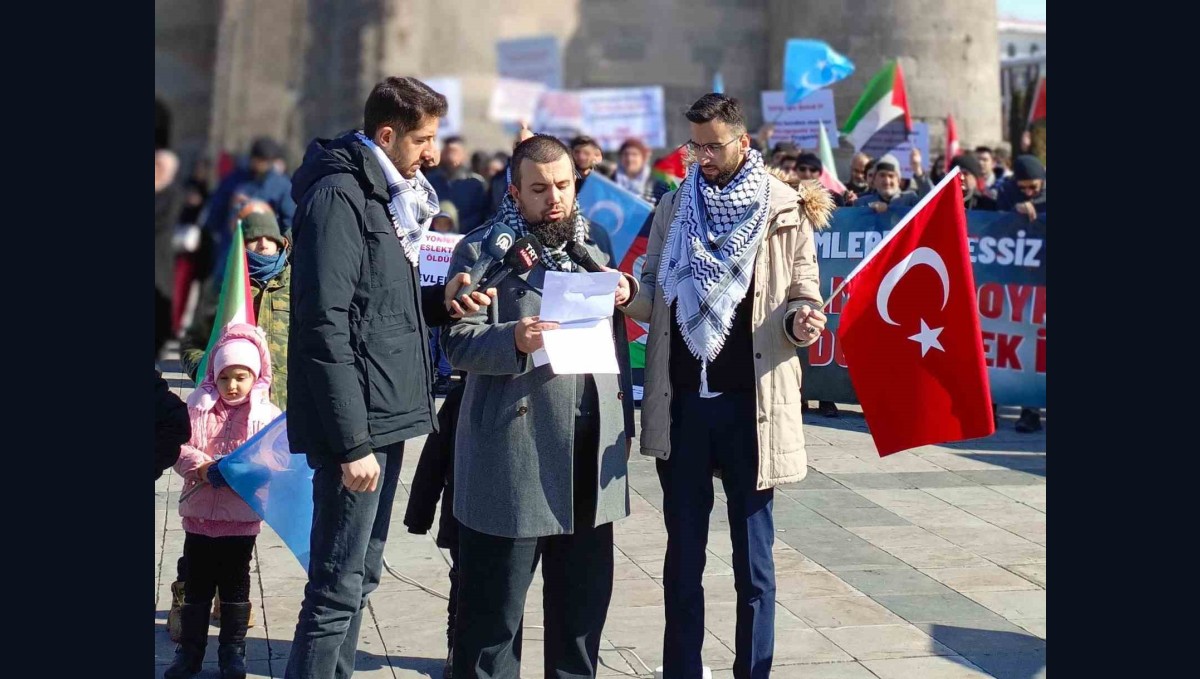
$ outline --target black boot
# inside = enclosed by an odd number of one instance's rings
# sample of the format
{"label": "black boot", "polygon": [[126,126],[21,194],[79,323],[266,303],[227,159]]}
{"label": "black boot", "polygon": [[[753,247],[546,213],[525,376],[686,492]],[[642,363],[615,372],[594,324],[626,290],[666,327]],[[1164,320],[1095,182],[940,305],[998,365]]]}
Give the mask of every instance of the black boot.
{"label": "black boot", "polygon": [[221,679],[245,679],[247,672],[245,662],[245,639],[248,627],[251,606],[250,602],[234,603],[222,601],[221,606],[221,620],[219,638],[218,658]]}
{"label": "black boot", "polygon": [[1023,433],[1030,433],[1038,431],[1042,429],[1040,414],[1038,411],[1028,408],[1022,408],[1019,418],[1015,426],[1016,431]]}
{"label": "black boot", "polygon": [[206,650],[209,622],[209,608],[207,604],[185,603],[181,606],[180,621],[180,642],[173,662],[164,673],[164,679],[188,679],[200,672]]}

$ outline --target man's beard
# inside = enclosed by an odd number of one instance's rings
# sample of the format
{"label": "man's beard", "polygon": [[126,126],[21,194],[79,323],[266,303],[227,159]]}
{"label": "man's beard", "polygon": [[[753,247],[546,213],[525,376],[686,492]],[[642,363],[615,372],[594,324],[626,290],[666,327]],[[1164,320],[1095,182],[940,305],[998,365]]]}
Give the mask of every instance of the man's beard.
{"label": "man's beard", "polygon": [[567,242],[575,239],[575,227],[578,216],[578,206],[576,206],[569,215],[560,220],[550,222],[544,221],[536,224],[531,222],[528,224],[530,233],[535,236],[545,247],[553,249],[563,246]]}
{"label": "man's beard", "polygon": [[887,200],[890,200],[896,197],[900,192],[899,187],[892,189],[881,189],[877,191],[879,196]]}
{"label": "man's beard", "polygon": [[[721,169],[716,176],[710,183],[718,187],[725,187],[733,178],[742,166],[745,156],[742,156],[728,167]],[[704,180],[708,181],[707,176]]]}

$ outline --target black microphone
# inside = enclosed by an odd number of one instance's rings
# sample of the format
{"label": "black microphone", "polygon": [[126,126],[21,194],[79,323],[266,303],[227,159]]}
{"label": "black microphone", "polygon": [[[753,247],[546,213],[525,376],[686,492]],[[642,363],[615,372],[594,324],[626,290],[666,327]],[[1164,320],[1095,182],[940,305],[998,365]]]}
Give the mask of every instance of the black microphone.
{"label": "black microphone", "polygon": [[583,244],[575,239],[567,243],[565,250],[571,260],[588,272],[603,272],[606,270],[595,262]]}
{"label": "black microphone", "polygon": [[481,278],[478,285],[478,289],[486,289],[495,286],[510,274],[515,273],[519,275],[529,271],[542,260],[538,253],[536,237],[531,234],[516,241],[504,256],[503,260],[488,270]]}
{"label": "black microphone", "polygon": [[532,233],[514,243],[504,255],[504,259],[497,271],[488,270],[484,277],[480,278],[479,287],[483,289],[494,288],[510,274],[522,275],[532,269],[541,262],[536,245],[538,241]]}
{"label": "black microphone", "polygon": [[479,282],[489,268],[494,268],[499,266],[505,255],[512,246],[516,238],[514,231],[502,223],[497,223],[490,228],[488,237],[482,245],[480,257],[469,272],[471,282],[461,288],[458,294],[459,298],[469,297],[479,286]]}

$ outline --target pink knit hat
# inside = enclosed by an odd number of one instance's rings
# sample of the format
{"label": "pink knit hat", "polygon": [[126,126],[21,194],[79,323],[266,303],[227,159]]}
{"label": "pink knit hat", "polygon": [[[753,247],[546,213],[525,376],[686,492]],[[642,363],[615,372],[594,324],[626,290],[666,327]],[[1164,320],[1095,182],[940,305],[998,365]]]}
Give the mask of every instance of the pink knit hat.
{"label": "pink knit hat", "polygon": [[223,344],[216,349],[212,358],[214,370],[214,376],[219,376],[224,368],[231,366],[243,366],[249,369],[257,378],[261,373],[261,357],[259,349],[253,342],[245,339],[236,339]]}

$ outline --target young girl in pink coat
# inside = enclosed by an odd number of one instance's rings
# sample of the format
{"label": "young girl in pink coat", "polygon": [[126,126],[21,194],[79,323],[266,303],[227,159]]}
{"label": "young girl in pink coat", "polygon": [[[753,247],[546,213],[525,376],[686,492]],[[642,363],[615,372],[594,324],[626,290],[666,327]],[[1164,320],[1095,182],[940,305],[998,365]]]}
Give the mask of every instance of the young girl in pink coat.
{"label": "young girl in pink coat", "polygon": [[218,659],[222,679],[244,679],[246,672],[244,657],[250,607],[249,565],[262,520],[227,484],[215,464],[279,416],[282,412],[267,399],[272,377],[271,363],[264,333],[254,325],[238,324],[227,327],[214,345],[202,384],[187,398],[192,434],[174,467],[185,480],[179,509],[185,534],[184,551],[188,567],[182,611],[180,644],[173,663],[163,676],[167,679],[186,679],[200,672],[207,643],[209,610],[216,590],[221,597]]}

